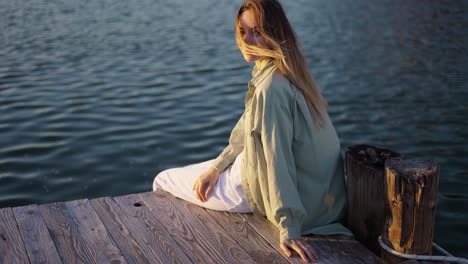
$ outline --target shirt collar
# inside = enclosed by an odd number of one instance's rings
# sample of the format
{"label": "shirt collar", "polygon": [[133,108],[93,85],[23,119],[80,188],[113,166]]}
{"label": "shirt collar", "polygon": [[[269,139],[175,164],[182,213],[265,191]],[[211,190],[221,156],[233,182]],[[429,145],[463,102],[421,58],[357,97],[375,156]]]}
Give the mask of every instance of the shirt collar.
{"label": "shirt collar", "polygon": [[249,82],[249,88],[256,87],[258,87],[264,79],[270,75],[276,68],[273,61],[271,60],[261,69],[257,69],[257,66],[254,66],[252,73],[253,78]]}

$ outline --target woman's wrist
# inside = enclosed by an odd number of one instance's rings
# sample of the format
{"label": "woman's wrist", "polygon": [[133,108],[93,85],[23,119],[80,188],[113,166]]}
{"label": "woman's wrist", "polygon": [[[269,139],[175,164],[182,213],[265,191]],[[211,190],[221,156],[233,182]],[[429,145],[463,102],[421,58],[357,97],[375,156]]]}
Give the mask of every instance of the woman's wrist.
{"label": "woman's wrist", "polygon": [[210,170],[213,172],[217,173],[218,175],[222,172],[215,167],[216,166],[211,166]]}
{"label": "woman's wrist", "polygon": [[287,240],[297,240],[302,238],[300,230],[301,229],[295,226],[287,226],[289,227],[281,228],[280,229],[280,241]]}

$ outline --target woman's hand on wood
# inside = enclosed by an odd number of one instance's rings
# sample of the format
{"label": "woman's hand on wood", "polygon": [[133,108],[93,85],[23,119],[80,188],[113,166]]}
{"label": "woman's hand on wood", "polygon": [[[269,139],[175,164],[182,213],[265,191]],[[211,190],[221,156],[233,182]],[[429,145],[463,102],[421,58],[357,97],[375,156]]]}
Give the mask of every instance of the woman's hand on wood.
{"label": "woman's hand on wood", "polygon": [[304,262],[310,262],[310,261],[314,262],[318,260],[318,255],[315,249],[304,240],[300,239],[301,240],[289,240],[288,239],[280,241],[280,247],[283,251],[283,252],[286,256],[291,257],[292,255],[291,249],[292,250],[299,254],[299,255]]}
{"label": "woman's hand on wood", "polygon": [[205,202],[211,194],[211,193],[219,178],[220,174],[220,173],[216,168],[212,167],[211,168],[201,175],[195,182],[193,186],[193,189],[198,200],[202,201],[200,202]]}

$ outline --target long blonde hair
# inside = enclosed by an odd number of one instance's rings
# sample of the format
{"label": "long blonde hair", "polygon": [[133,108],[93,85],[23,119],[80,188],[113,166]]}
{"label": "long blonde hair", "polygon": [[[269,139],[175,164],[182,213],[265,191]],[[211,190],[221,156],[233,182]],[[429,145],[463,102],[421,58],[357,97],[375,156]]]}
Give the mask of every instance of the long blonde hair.
{"label": "long blonde hair", "polygon": [[[328,108],[328,103],[321,94],[314,80],[308,70],[304,56],[298,45],[295,34],[288,20],[280,3],[276,0],[246,0],[239,10],[237,15],[236,24],[236,41],[239,48],[245,50],[250,54],[271,59],[274,63],[280,74],[286,78],[298,89],[302,92],[308,104],[311,113],[317,127],[325,127],[325,115]],[[250,45],[245,42],[240,30],[240,18],[243,12],[248,10],[251,11],[257,25],[256,30],[263,36],[268,48],[261,48],[254,45]]]}

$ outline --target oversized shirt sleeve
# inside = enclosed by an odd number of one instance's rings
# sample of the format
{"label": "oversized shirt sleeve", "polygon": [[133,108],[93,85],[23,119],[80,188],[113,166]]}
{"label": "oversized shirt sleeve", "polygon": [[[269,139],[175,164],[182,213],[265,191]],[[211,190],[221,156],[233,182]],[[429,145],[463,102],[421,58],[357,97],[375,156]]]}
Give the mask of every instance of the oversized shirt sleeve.
{"label": "oversized shirt sleeve", "polygon": [[294,96],[288,93],[288,87],[271,87],[262,91],[258,96],[257,113],[258,122],[261,127],[261,138],[266,164],[266,174],[268,185],[267,192],[269,199],[270,211],[272,215],[269,217],[279,228],[281,240],[288,239],[301,239],[301,225],[306,212],[299,195],[297,183],[297,176],[292,147],[293,135],[293,118]]}
{"label": "oversized shirt sleeve", "polygon": [[244,148],[244,114],[242,114],[237,123],[231,132],[229,140],[229,143],[214,161],[213,166],[219,171],[224,171],[229,165],[233,163],[235,159]]}

